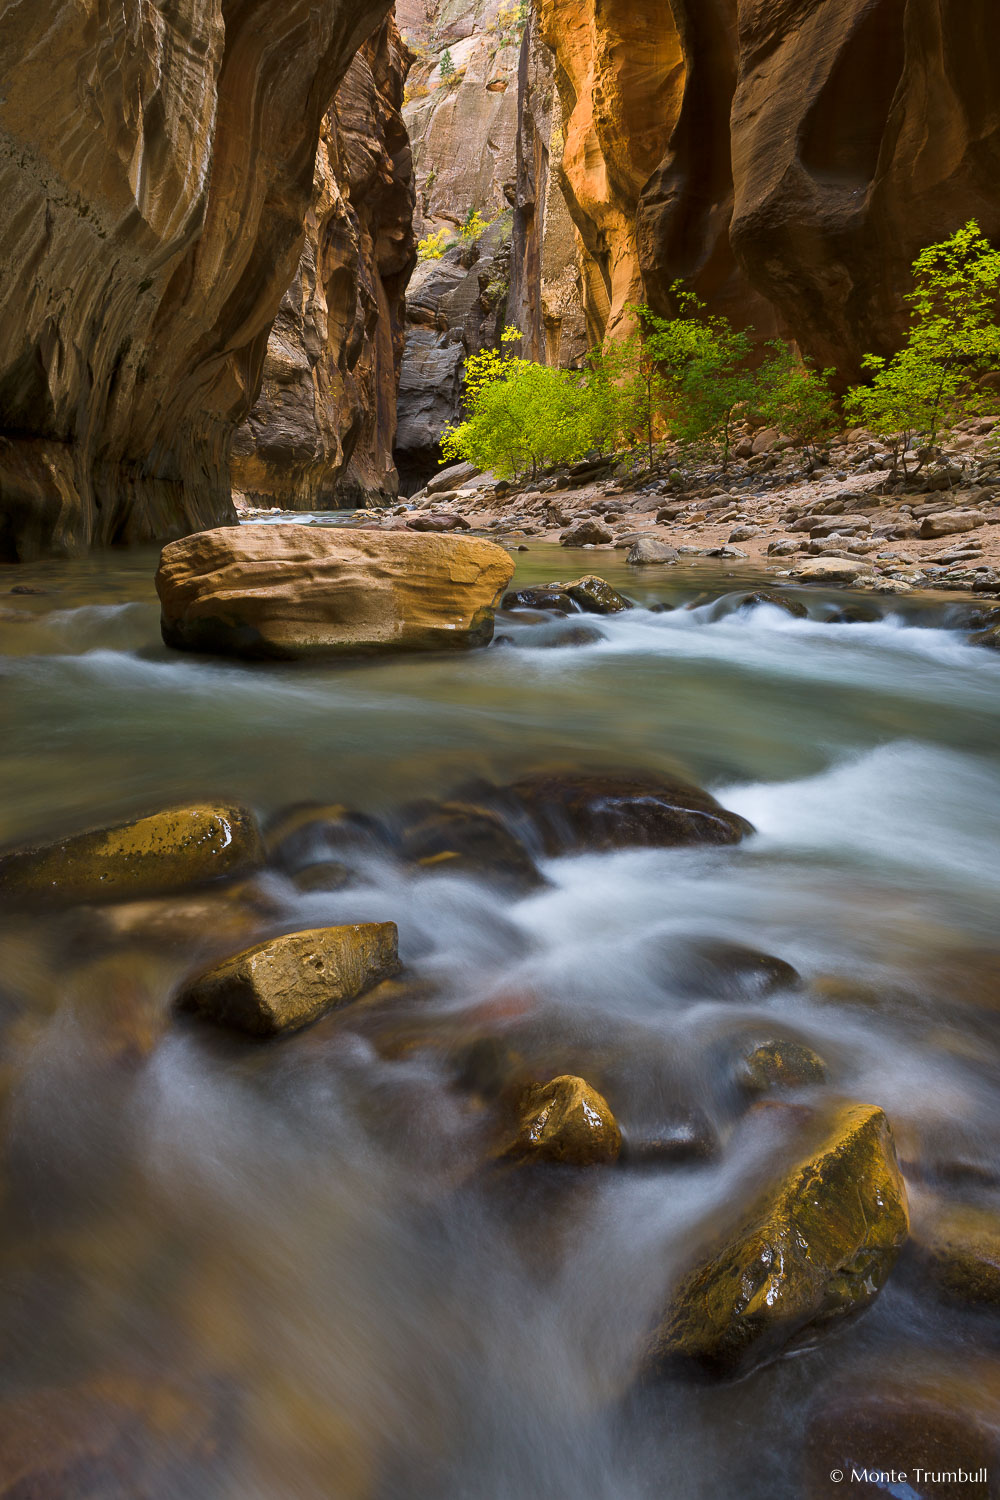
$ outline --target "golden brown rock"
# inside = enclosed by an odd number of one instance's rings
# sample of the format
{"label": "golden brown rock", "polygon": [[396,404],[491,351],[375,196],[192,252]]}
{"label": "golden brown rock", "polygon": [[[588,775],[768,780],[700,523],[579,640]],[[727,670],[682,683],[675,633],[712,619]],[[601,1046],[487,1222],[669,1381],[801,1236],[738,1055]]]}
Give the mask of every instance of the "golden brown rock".
{"label": "golden brown rock", "polygon": [[648,1347],[648,1360],[655,1368],[690,1360],[718,1373],[734,1373],[767,1359],[804,1328],[817,1326],[865,1307],[881,1289],[906,1238],[908,1225],[905,1191],[888,1122],[881,1110],[865,1104],[845,1104],[824,1123],[821,1137],[765,1199],[682,1279]]}
{"label": "golden brown rock", "polygon": [[195,977],[184,986],[178,998],[179,1007],[199,1013],[223,1025],[263,1037],[302,1028],[330,1010],[357,997],[379,981],[398,972],[398,935],[395,923],[368,923],[303,931],[282,936],[260,944]]}
{"label": "golden brown rock", "polygon": [[175,535],[229,520],[228,443],[255,399],[270,326],[299,259],[321,120],[356,49],[387,15],[391,0],[285,0],[177,0],[104,6],[96,0],[6,5],[0,14],[4,83],[0,105],[0,265],[0,488],[3,494],[0,559]]}
{"label": "golden brown rock", "polygon": [[615,1119],[605,1099],[581,1078],[565,1075],[544,1084],[531,1087],[522,1098],[517,1134],[503,1154],[516,1159],[585,1166],[613,1163],[617,1160],[621,1149],[621,1134]]}
{"label": "golden brown rock", "polygon": [[936,1286],[951,1300],[976,1305],[1000,1307],[1000,1215],[986,1207],[931,1199],[921,1194],[913,1203],[912,1248],[916,1259]]}
{"label": "golden brown rock", "polygon": [[157,577],[165,642],[180,649],[276,658],[466,648],[488,644],[493,632],[494,610],[514,570],[510,555],[493,543],[465,537],[309,527],[292,524],[219,528],[183,539],[164,548]]}
{"label": "golden brown rock", "polygon": [[234,487],[252,504],[317,509],[366,504],[395,496],[399,485],[392,457],[396,428],[396,393],[402,352],[405,290],[414,261],[412,156],[401,114],[403,87],[410,58],[391,16],[356,54],[323,123],[315,169],[313,201],[306,218],[306,240],[295,278],[283,299],[268,341],[262,390],[246,425],[236,434],[232,466]]}
{"label": "golden brown rock", "polygon": [[235,877],[261,865],[263,857],[258,829],[253,815],[242,807],[204,804],[168,810],[115,827],[74,835],[62,841],[30,849],[14,850],[0,856],[0,892],[7,901],[55,900],[68,903],[129,899],[168,894],[216,880]]}

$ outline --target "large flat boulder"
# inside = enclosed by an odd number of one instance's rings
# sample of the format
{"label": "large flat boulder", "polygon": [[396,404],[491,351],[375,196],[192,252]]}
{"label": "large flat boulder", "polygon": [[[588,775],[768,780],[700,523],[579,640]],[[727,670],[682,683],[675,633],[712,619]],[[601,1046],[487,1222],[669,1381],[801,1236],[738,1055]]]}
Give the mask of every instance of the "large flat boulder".
{"label": "large flat boulder", "polygon": [[300,1029],[332,1009],[351,1000],[399,970],[397,928],[393,922],[358,924],[300,931],[265,941],[192,978],[178,995],[179,1008],[199,1013],[222,1025],[263,1037]]}
{"label": "large flat boulder", "polygon": [[156,579],[164,642],[177,649],[261,658],[292,658],[468,648],[489,644],[494,630],[494,611],[515,570],[510,555],[494,543],[475,538],[338,528],[259,524],[205,531],[165,546]]}
{"label": "large flat boulder", "polygon": [[258,826],[251,812],[238,806],[198,804],[163,811],[120,825],[77,834],[57,842],[0,853],[0,897],[6,902],[47,900],[65,903],[138,899],[171,894],[214,881],[242,875],[264,863]]}

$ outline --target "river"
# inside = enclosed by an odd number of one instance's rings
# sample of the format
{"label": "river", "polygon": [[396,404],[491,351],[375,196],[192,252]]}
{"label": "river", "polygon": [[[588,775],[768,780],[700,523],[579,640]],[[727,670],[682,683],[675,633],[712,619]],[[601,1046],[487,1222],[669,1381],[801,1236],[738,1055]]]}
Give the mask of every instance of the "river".
{"label": "river", "polygon": [[[805,1092],[877,1103],[890,1117],[909,1185],[1000,1202],[997,919],[1000,896],[1000,660],[954,628],[966,602],[809,592],[810,619],[735,604],[755,579],[714,562],[636,573],[614,556],[535,547],[518,558],[525,584],[596,569],[640,603],[629,615],[590,619],[598,639],[558,647],[558,637],[582,621],[498,626],[508,641],[481,653],[331,666],[230,664],[169,653],[160,642],[149,552],[5,569],[3,579],[47,592],[6,598],[0,617],[2,843],[113,821],[186,798],[241,799],[266,820],[305,800],[383,814],[408,799],[554,765],[681,772],[750,820],[758,832],[735,849],[629,850],[548,860],[544,888],[516,895],[470,877],[409,871],[373,851],[346,889],[302,891],[278,872],[264,878],[258,934],[340,922],[395,920],[403,959],[426,993],[386,1020],[359,1005],[271,1046],[237,1042],[170,1012],[179,978],[230,941],[207,914],[164,940],[110,932],[101,912],[0,920],[5,1209],[0,1227],[0,1407],[58,1386],[98,1390],[86,1420],[118,1432],[107,1406],[141,1415],[114,1448],[115,1481],[79,1494],[203,1500],[798,1500],[809,1421],[845,1378],[952,1369],[997,1351],[996,1316],[947,1305],[904,1269],[858,1320],[828,1330],[739,1381],[634,1381],[635,1350],[693,1235],[768,1174],[773,1121],[748,1122],[725,1081],[733,1049],[749,1038],[795,1037],[822,1056],[830,1078]],[[579,1072],[604,1088],[626,1134],[696,1126],[706,1153],[581,1175],[504,1178],[484,1164],[488,1106],[455,1078],[474,1043],[507,1037],[559,1072]],[[671,958],[693,942],[719,939],[773,953],[796,967],[805,983],[768,996],[698,990]],[[154,1421],[134,1390],[160,1389]]]}

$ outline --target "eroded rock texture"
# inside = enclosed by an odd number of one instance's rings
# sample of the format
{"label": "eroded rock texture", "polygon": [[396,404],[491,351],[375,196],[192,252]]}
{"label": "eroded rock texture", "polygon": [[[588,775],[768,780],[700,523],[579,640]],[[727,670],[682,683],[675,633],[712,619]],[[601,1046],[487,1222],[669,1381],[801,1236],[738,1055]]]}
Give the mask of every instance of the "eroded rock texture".
{"label": "eroded rock texture", "polygon": [[270,326],[299,260],[321,121],[351,57],[389,12],[390,0],[169,0],[75,0],[0,5],[0,55],[5,60],[0,105],[0,416],[0,557],[10,559],[119,541],[176,535],[232,518],[227,454],[232,435],[256,396]]}
{"label": "eroded rock texture", "polygon": [[541,34],[553,51],[566,129],[561,181],[581,240],[588,325],[594,338],[615,333],[637,294],[667,311],[673,282],[682,277],[714,307],[768,335],[783,331],[816,359],[855,379],[865,350],[890,352],[903,332],[909,267],[920,247],[946,236],[975,214],[992,237],[1000,237],[1000,98],[993,83],[990,39],[996,16],[986,0],[701,0],[662,0],[651,6],[620,0],[537,0]]}
{"label": "eroded rock texture", "polygon": [[415,259],[412,155],[401,112],[409,54],[391,17],[355,56],[323,123],[303,252],[293,283],[284,297],[268,343],[261,394],[246,425],[238,432],[233,449],[233,485],[252,503],[310,510],[356,505],[392,498],[399,489],[392,454],[396,431],[396,396],[404,333],[405,290]]}

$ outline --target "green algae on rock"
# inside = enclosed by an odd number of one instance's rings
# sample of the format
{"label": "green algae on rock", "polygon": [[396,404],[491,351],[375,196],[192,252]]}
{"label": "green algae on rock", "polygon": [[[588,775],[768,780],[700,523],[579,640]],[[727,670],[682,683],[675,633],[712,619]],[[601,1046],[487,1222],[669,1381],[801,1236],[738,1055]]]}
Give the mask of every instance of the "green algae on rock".
{"label": "green algae on rock", "polygon": [[819,1326],[866,1307],[883,1287],[909,1231],[905,1192],[889,1124],[882,1110],[867,1104],[843,1103],[828,1120],[821,1140],[788,1171],[772,1193],[759,1200],[739,1225],[683,1277],[647,1347],[647,1362],[655,1370],[692,1362],[716,1374],[738,1374],[773,1357],[802,1329]]}
{"label": "green algae on rock", "polygon": [[265,941],[192,978],[178,995],[178,1007],[199,1013],[221,1024],[262,1037],[300,1029],[330,1010],[353,999],[383,979],[399,972],[397,927],[393,922],[347,925],[296,932]]}
{"label": "green algae on rock", "polygon": [[247,809],[233,805],[196,804],[163,811],[120,825],[77,834],[57,842],[0,854],[0,896],[12,902],[47,900],[70,903],[142,898],[170,894],[225,878],[241,876],[260,866],[264,859],[256,819]]}

